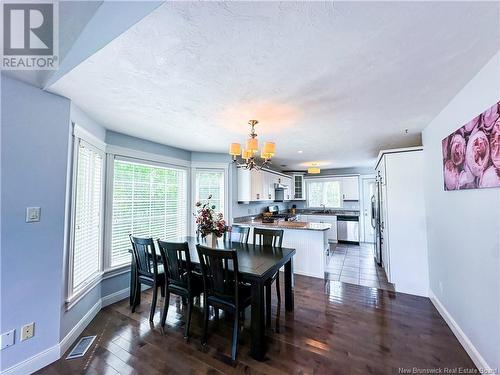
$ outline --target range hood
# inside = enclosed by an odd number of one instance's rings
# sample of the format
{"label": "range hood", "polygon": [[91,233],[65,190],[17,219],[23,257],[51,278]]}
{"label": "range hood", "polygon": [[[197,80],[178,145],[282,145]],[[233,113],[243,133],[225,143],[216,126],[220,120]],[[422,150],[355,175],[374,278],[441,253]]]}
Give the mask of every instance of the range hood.
{"label": "range hood", "polygon": [[275,190],[284,190],[288,188],[288,186],[280,183],[276,183],[274,184]]}

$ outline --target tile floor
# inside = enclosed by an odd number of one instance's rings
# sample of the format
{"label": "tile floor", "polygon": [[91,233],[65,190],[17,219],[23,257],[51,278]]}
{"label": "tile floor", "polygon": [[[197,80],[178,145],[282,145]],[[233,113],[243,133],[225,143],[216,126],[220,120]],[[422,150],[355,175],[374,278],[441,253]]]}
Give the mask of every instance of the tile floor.
{"label": "tile floor", "polygon": [[377,265],[374,260],[373,251],[373,244],[367,243],[361,243],[360,245],[344,244],[331,244],[329,253],[326,257],[326,265],[325,269],[326,275],[326,279],[334,281],[339,281],[359,285],[394,291],[394,286],[388,282],[384,269]]}

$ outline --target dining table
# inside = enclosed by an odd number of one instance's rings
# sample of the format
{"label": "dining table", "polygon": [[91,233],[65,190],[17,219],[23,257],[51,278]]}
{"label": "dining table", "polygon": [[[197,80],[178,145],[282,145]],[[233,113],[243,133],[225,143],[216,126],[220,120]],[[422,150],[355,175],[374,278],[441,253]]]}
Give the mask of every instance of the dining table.
{"label": "dining table", "polygon": [[[294,248],[277,247],[236,242],[228,240],[218,239],[216,248],[226,250],[236,250],[238,257],[240,280],[251,285],[251,356],[257,360],[263,360],[266,352],[265,323],[264,299],[265,283],[279,270],[284,266],[285,310],[290,313],[294,309],[293,272],[293,264],[292,259],[296,252]],[[196,244],[208,245],[204,239],[194,236],[185,236],[176,238],[168,238],[168,242],[187,242],[189,247],[191,263],[195,268],[200,269],[199,258],[196,248]],[[140,287],[134,260],[132,258],[131,267],[130,296],[130,305],[137,306],[140,302]]]}

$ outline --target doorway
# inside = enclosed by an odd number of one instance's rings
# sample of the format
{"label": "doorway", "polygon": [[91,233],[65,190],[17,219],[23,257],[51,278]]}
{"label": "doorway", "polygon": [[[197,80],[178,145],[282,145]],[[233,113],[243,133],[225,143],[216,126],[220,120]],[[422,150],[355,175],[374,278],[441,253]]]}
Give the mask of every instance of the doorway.
{"label": "doorway", "polygon": [[372,198],[375,193],[375,178],[363,178],[362,181],[363,198],[362,201],[362,210],[364,230],[364,242],[375,243],[375,230],[372,225],[372,213],[371,204]]}

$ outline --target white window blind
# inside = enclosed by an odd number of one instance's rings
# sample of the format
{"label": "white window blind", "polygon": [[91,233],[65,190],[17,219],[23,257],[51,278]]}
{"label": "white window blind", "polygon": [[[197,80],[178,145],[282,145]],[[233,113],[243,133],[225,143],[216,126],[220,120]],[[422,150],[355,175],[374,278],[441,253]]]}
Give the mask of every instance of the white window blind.
{"label": "white window blind", "polygon": [[225,207],[224,203],[225,199],[224,193],[225,189],[224,183],[225,175],[224,170],[202,170],[198,169],[195,173],[195,201],[204,201],[211,195],[212,197],[210,201],[215,207],[215,211],[225,214]]}
{"label": "white window blind", "polygon": [[321,179],[316,180],[307,180],[307,203],[309,207],[320,207],[323,205],[330,208],[338,208],[342,207],[342,199],[341,182],[337,179]]}
{"label": "white window blind", "polygon": [[115,160],[114,165],[111,252],[110,266],[115,267],[130,262],[131,256],[128,251],[131,246],[129,238],[129,234],[140,237],[148,237],[166,239],[187,235],[187,210],[186,171],[182,169],[164,167],[125,160]]}
{"label": "white window blind", "polygon": [[72,273],[71,294],[74,295],[80,291],[100,273],[100,259],[102,238],[101,233],[101,224],[102,220],[101,209],[103,186],[103,155],[80,139],[77,143],[77,165],[75,187],[75,196],[73,237],[71,264],[72,262]]}

